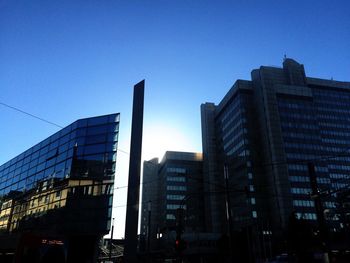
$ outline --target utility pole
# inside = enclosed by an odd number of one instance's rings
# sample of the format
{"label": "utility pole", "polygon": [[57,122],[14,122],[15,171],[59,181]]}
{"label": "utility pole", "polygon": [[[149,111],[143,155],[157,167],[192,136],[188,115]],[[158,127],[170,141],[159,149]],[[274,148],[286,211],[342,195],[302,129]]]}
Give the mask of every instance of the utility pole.
{"label": "utility pole", "polygon": [[310,181],[310,185],[312,190],[312,194],[311,198],[314,200],[316,213],[317,217],[317,220],[319,228],[319,232],[323,248],[325,252],[325,259],[324,257],[325,262],[329,262],[328,253],[328,237],[326,223],[324,217],[324,211],[323,206],[321,200],[321,195],[319,190],[318,187],[317,179],[315,169],[315,165],[310,162],[306,165],[308,165],[308,170]]}
{"label": "utility pole", "polygon": [[233,259],[232,251],[233,247],[233,240],[232,236],[233,232],[232,226],[231,215],[231,205],[229,193],[229,186],[228,171],[228,167],[226,163],[224,166],[225,190],[226,204],[226,213],[228,225],[229,246],[230,260],[231,263]]}
{"label": "utility pole", "polygon": [[150,250],[151,234],[151,204],[152,204],[150,200],[148,203],[148,224],[147,239],[148,239],[147,242],[147,250],[149,257],[150,255]]}
{"label": "utility pole", "polygon": [[184,248],[184,241],[182,240],[183,224],[184,210],[181,204],[181,207],[176,210],[176,233],[175,248],[177,255],[177,263],[181,263],[182,261],[182,251]]}
{"label": "utility pole", "polygon": [[112,244],[113,240],[114,224],[114,218],[112,219],[111,234],[109,246],[109,261],[112,261]]}

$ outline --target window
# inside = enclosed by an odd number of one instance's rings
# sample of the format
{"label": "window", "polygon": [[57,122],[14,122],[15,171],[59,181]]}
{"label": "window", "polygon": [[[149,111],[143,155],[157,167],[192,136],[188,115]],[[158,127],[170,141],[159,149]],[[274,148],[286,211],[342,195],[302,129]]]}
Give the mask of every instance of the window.
{"label": "window", "polygon": [[166,214],[166,219],[169,220],[175,220],[175,218],[176,220],[175,215],[171,214]]}
{"label": "window", "polygon": [[85,146],[85,148],[84,153],[87,154],[91,154],[103,152],[105,151],[105,144],[94,144],[96,145]]}
{"label": "window", "polygon": [[88,144],[103,143],[106,141],[106,135],[104,134],[99,134],[101,135],[97,135],[89,136],[87,137],[85,143]]}
{"label": "window", "polygon": [[252,211],[252,216],[253,218],[257,218],[257,212],[256,211]]}
{"label": "window", "polygon": [[254,205],[256,204],[256,199],[254,198],[249,199],[251,200],[251,204]]}
{"label": "window", "polygon": [[253,174],[252,173],[248,173],[248,179],[253,179]]}

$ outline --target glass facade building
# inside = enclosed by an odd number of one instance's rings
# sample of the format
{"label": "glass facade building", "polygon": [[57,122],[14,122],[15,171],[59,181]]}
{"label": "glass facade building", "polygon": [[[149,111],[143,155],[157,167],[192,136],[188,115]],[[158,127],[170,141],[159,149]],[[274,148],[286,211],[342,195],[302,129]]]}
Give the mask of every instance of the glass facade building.
{"label": "glass facade building", "polygon": [[[50,257],[56,255],[63,260],[51,262],[87,262],[95,257],[97,242],[101,237],[109,232],[111,220],[112,204],[118,132],[119,128],[119,113],[78,120],[9,161],[0,166],[0,252],[9,255],[15,253],[14,262],[50,262]],[[78,249],[89,249],[82,256]]]}
{"label": "glass facade building", "polygon": [[[315,165],[317,188],[322,195],[321,199],[323,215],[328,229],[333,237],[347,230],[350,212],[344,208],[347,198],[338,196],[343,196],[350,184],[350,162],[349,154],[350,136],[349,132],[350,118],[350,83],[306,77],[304,66],[291,59],[285,59],[282,68],[262,66],[251,73],[251,81],[238,80],[218,105],[207,103],[201,105],[204,179],[217,185],[224,185],[224,168],[226,165],[231,189],[231,210],[233,214],[233,224],[236,231],[247,231],[251,236],[250,240],[259,240],[255,245],[247,241],[256,258],[265,260],[273,255],[286,249],[282,244],[287,242],[286,232],[292,215],[312,226],[317,228],[318,224],[314,198],[312,196],[312,186],[307,163]],[[206,208],[207,230],[222,233],[227,229],[227,220],[221,220],[225,206],[220,206],[219,197],[207,197]],[[245,190],[245,194],[238,194]]]}

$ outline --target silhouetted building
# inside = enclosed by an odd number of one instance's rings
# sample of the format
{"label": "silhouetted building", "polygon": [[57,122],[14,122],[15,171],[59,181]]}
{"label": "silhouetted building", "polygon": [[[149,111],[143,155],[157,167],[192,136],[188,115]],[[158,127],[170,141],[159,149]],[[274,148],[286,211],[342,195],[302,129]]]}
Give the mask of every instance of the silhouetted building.
{"label": "silhouetted building", "polygon": [[117,143],[119,127],[119,113],[78,120],[4,164],[0,166],[0,262],[91,262],[96,260],[99,240],[110,230]]}
{"label": "silhouetted building", "polygon": [[180,152],[167,151],[159,164],[158,159],[154,159],[144,162],[143,177],[142,203],[141,224],[141,236],[143,236],[147,247],[149,221],[149,208],[151,208],[151,232],[151,249],[162,248],[174,249],[177,214],[177,209],[182,208],[184,209],[183,221],[184,233],[201,233],[204,229],[203,196],[202,165],[202,154],[198,153]]}
{"label": "silhouetted building", "polygon": [[158,171],[159,167],[159,162],[158,158],[151,159],[153,160],[143,162],[143,177],[142,192],[141,215],[141,245],[143,243],[143,248],[142,245],[139,249],[144,251],[149,249],[152,250],[156,249],[157,245],[157,236],[159,239],[160,225],[160,220],[159,216],[160,206],[160,195],[159,197],[160,187]]}
{"label": "silhouetted building", "polygon": [[[212,182],[206,185],[205,191],[218,191],[225,187],[224,170],[227,168],[231,203],[232,221],[235,230],[248,233],[255,242],[247,241],[255,258],[268,258],[273,254],[286,250],[286,230],[292,213],[313,225],[317,225],[315,203],[310,194],[312,192],[307,162],[315,164],[318,188],[325,193],[321,196],[328,228],[332,233],[341,231],[344,227],[336,208],[335,198],[336,194],[327,194],[327,190],[334,190],[348,187],[350,180],[350,159],[348,152],[350,141],[350,83],[330,80],[306,77],[304,66],[289,58],[283,61],[283,68],[261,66],[251,72],[252,81],[237,80],[233,86],[218,105],[207,103],[201,105],[204,176],[202,180]],[[227,225],[224,195],[205,195],[205,206],[206,230],[210,232],[223,233],[227,232]]]}

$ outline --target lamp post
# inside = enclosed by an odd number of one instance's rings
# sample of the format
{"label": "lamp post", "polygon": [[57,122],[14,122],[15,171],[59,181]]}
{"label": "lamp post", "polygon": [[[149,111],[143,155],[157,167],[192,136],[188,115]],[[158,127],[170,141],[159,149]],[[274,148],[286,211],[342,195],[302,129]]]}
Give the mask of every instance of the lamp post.
{"label": "lamp post", "polygon": [[109,246],[109,261],[112,261],[112,243],[113,239],[114,225],[114,220],[115,218],[112,219],[111,235]]}
{"label": "lamp post", "polygon": [[151,206],[152,204],[150,200],[148,203],[148,223],[147,240],[147,251],[150,256],[150,250],[151,234]]}
{"label": "lamp post", "polygon": [[231,263],[233,258],[232,254],[233,244],[232,236],[233,232],[231,210],[231,205],[229,193],[229,182],[228,167],[225,163],[224,167],[224,171],[225,187],[226,208],[226,212],[228,227],[229,246],[230,258]]}

